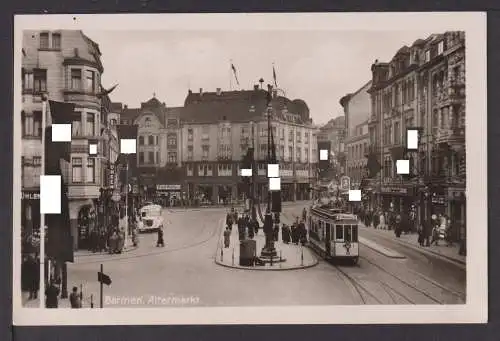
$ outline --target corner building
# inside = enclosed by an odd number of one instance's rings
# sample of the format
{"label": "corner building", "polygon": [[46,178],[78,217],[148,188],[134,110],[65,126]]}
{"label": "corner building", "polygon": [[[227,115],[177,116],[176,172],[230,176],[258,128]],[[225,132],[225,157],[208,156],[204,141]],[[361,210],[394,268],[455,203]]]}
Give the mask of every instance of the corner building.
{"label": "corner building", "polygon": [[[223,92],[220,88],[213,92],[203,92],[203,88],[197,93],[189,91],[181,115],[182,133],[182,163],[185,170],[185,186],[189,198],[216,203],[233,200],[243,200],[245,193],[239,173],[242,157],[250,146],[254,147],[256,160],[258,165],[258,177],[257,192],[261,200],[267,200],[268,181],[266,175],[267,168],[268,130],[266,92],[256,85],[253,90]],[[283,199],[288,201],[310,199],[309,185],[315,178],[317,155],[316,131],[309,116],[309,110],[305,102],[299,99],[292,101],[274,91],[272,102],[272,126],[280,168],[281,186]]]}
{"label": "corner building", "polygon": [[[375,62],[372,66],[372,87],[370,91],[372,103],[372,114],[369,122],[372,151],[378,154],[383,169],[377,178],[371,180],[375,185],[378,204],[388,210],[391,206],[406,211],[412,204],[418,209],[420,224],[424,219],[428,220],[432,214],[446,214],[451,220],[453,225],[461,227],[455,229],[457,238],[460,230],[464,231],[466,222],[465,171],[465,32],[452,31],[441,34],[434,34],[424,40],[420,39],[414,42],[411,47],[403,46],[389,63]],[[422,127],[422,136],[418,151],[404,154],[406,143],[406,130],[410,127]],[[401,176],[396,174],[396,160],[404,157],[410,159],[410,170],[417,175],[410,180],[403,180]]]}
{"label": "corner building", "polygon": [[[22,53],[22,110],[21,114],[22,128],[22,225],[25,233],[29,234],[35,229],[40,229],[39,199],[42,146],[42,95],[47,95],[50,100],[75,103],[72,121],[71,163],[65,165],[63,172],[64,180],[68,183],[70,207],[71,232],[75,249],[85,247],[90,230],[95,224],[96,201],[100,195],[100,188],[108,186],[107,169],[110,154],[108,144],[110,139],[103,132],[107,126],[107,114],[112,111],[111,102],[107,96],[101,97],[97,95],[102,89],[100,79],[104,70],[101,60],[101,53],[97,44],[79,30],[33,31],[25,30],[23,34]],[[89,147],[90,143],[98,145],[98,156],[89,156]]]}

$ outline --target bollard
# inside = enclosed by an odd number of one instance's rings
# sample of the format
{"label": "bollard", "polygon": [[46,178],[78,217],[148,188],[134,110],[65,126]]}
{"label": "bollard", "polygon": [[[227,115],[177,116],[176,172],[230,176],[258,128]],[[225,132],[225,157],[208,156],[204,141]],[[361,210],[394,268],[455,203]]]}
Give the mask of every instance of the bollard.
{"label": "bollard", "polygon": [[221,256],[220,254],[221,258],[221,263],[223,260],[223,248],[221,248]]}
{"label": "bollard", "polygon": [[280,262],[282,262],[282,250],[280,250]]}
{"label": "bollard", "polygon": [[83,301],[83,286],[84,285],[80,284],[80,300]]}
{"label": "bollard", "polygon": [[91,294],[90,299],[90,307],[93,308],[94,308],[93,298],[93,294]]}
{"label": "bollard", "polygon": [[301,247],[301,265],[302,267],[304,265],[303,260],[304,262],[303,251],[303,247]]}
{"label": "bollard", "polygon": [[234,247],[232,250],[232,264],[234,267]]}
{"label": "bollard", "polygon": [[270,266],[273,266],[273,258],[274,258],[271,254],[270,259]]}

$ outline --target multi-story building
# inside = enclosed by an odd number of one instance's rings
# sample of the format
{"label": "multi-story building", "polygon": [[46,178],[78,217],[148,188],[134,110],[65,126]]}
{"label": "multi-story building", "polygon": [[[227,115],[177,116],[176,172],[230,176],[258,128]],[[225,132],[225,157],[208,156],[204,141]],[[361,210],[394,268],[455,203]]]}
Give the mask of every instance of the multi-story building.
{"label": "multi-story building", "polygon": [[368,120],[371,115],[371,104],[370,95],[368,92],[372,84],[371,80],[355,92],[342,97],[340,103],[344,108],[346,128],[345,146],[346,150],[346,173],[351,179],[351,187],[357,189],[361,187],[361,180],[366,177],[367,154],[369,143]]}
{"label": "multi-story building", "polygon": [[[381,161],[383,168],[376,180],[379,203],[386,208],[393,207],[407,210],[410,204],[415,204],[420,210],[420,219],[428,219],[431,214],[438,213],[446,214],[455,226],[465,226],[465,48],[465,32],[447,32],[443,34],[434,34],[424,40],[418,39],[411,47],[403,46],[389,63],[381,63],[377,61],[372,65],[373,84],[370,90],[372,102],[372,115],[370,119],[370,140]],[[422,135],[418,152],[403,154],[406,141],[406,131],[408,127],[422,127]],[[395,160],[405,158],[410,159],[410,170],[418,176],[407,182],[396,174]]]}
{"label": "multi-story building", "polygon": [[318,129],[317,140],[318,141],[318,150],[321,149],[319,146],[323,146],[322,148],[327,148],[330,150],[331,164],[332,169],[328,172],[322,174],[332,178],[332,180],[345,173],[345,156],[344,149],[345,127],[345,116],[338,116],[327,123]]}
{"label": "multi-story building", "polygon": [[[266,178],[268,143],[268,129],[266,92],[255,85],[253,90],[223,92],[220,88],[215,92],[203,92],[202,88],[198,93],[189,91],[182,114],[182,162],[185,168],[185,188],[190,198],[202,197],[213,202],[243,198],[244,191],[239,174],[240,163],[249,146],[253,146],[258,166],[258,186],[257,191],[263,200],[267,197],[268,182]],[[316,131],[309,116],[309,110],[305,102],[299,99],[292,101],[274,91],[272,102],[272,126],[280,168],[281,186],[284,200],[297,200],[310,198],[309,183],[315,176],[315,166],[317,162],[317,154]]]}
{"label": "multi-story building", "polygon": [[[23,214],[22,225],[29,230],[39,229],[39,182],[41,171],[42,94],[46,94],[50,100],[76,103],[72,121],[71,163],[63,169],[64,180],[68,182],[70,206],[71,232],[74,239],[74,248],[82,247],[87,239],[89,226],[83,223],[83,216],[93,216],[90,212],[95,211],[95,203],[100,194],[100,188],[106,186],[106,180],[103,176],[109,155],[103,154],[105,138],[102,133],[107,124],[107,113],[111,111],[109,98],[97,95],[102,91],[100,79],[104,70],[100,59],[101,53],[97,44],[79,30],[60,30],[56,31],[23,31],[22,88],[23,109],[21,114],[23,146],[22,160]],[[96,156],[89,155],[89,147],[90,143],[97,144],[101,154]]]}
{"label": "multi-story building", "polygon": [[120,124],[138,125],[137,153],[134,159],[135,165],[132,174],[132,182],[137,182],[138,191],[141,197],[148,200],[160,196],[181,198],[181,181],[183,174],[180,168],[181,164],[180,153],[181,149],[180,140],[180,108],[175,107],[169,108],[154,96],[149,100],[141,104],[140,108],[129,108],[126,104],[120,114]]}

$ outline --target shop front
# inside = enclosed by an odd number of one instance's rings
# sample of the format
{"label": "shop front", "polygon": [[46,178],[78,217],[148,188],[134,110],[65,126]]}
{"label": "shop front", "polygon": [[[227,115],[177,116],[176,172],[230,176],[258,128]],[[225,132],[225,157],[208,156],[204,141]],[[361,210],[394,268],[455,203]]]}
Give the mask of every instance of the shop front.
{"label": "shop front", "polygon": [[23,190],[21,200],[21,233],[23,242],[22,247],[22,253],[30,253],[36,251],[31,248],[28,242],[31,238],[34,231],[39,231],[40,225],[40,201],[39,199],[40,197],[38,189],[36,190]]}
{"label": "shop front", "polygon": [[169,207],[180,206],[183,198],[182,187],[180,184],[157,184],[156,187],[156,201],[160,203],[163,207]]}
{"label": "shop front", "polygon": [[379,193],[381,197],[382,209],[385,211],[408,212],[410,211],[412,206],[415,202],[415,191],[414,187],[406,186],[382,186]]}
{"label": "shop front", "polygon": [[459,241],[465,238],[466,220],[466,204],[465,187],[450,187],[447,189],[448,205],[448,216],[451,221],[452,227],[452,236],[455,241]]}

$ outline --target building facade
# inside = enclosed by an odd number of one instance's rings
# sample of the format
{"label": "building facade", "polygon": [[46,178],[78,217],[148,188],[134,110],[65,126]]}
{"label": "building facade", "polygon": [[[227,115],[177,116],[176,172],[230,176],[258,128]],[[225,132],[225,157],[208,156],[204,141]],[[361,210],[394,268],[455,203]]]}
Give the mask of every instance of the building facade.
{"label": "building facade", "polygon": [[367,154],[369,150],[369,140],[368,121],[371,115],[371,100],[368,91],[373,83],[369,81],[356,91],[343,97],[340,102],[344,109],[346,128],[345,126],[346,135],[345,139],[346,159],[346,173],[351,179],[351,187],[358,190],[361,186],[361,180],[366,177]]}
{"label": "building facade", "polygon": [[[255,85],[254,90],[222,92],[221,88],[214,92],[205,92],[201,89],[197,94],[189,90],[181,116],[182,132],[182,161],[186,176],[184,184],[189,198],[216,203],[223,201],[242,200],[245,194],[239,173],[240,163],[249,146],[253,146],[258,166],[258,183],[257,192],[262,201],[266,199],[268,182],[266,175],[268,143],[268,129],[266,92]],[[272,126],[278,159],[280,164],[281,187],[284,200],[298,200],[310,198],[309,184],[315,177],[315,166],[317,162],[316,130],[312,125],[307,105],[301,100],[290,100],[275,91],[272,100]]]}
{"label": "building facade", "polygon": [[[95,202],[100,194],[100,188],[107,185],[105,175],[109,155],[103,154],[105,138],[102,133],[107,126],[107,113],[111,111],[109,98],[97,95],[102,91],[100,79],[104,70],[100,59],[101,53],[97,44],[80,31],[74,30],[62,30],[58,31],[23,31],[22,64],[22,144],[23,148],[22,159],[23,216],[22,223],[28,234],[34,229],[39,229],[39,182],[41,171],[42,95],[47,95],[50,100],[76,103],[72,121],[71,163],[64,166],[63,173],[64,180],[68,183],[70,206],[71,232],[74,239],[74,247],[78,248],[83,246],[88,238],[89,226],[84,218],[95,215]],[[101,154],[94,156],[89,155],[89,146],[96,143]]]}
{"label": "building facade", "polygon": [[133,173],[131,179],[138,195],[145,200],[161,200],[170,205],[170,198],[178,200],[182,198],[181,182],[183,174],[181,170],[180,117],[181,108],[175,107],[170,108],[154,96],[149,101],[141,103],[140,108],[130,108],[125,105],[122,110],[120,116],[121,125],[138,125],[137,151]]}
{"label": "building facade", "polygon": [[[373,183],[378,203],[385,208],[393,207],[405,210],[412,205],[418,208],[420,221],[427,219],[433,214],[446,214],[455,226],[461,226],[454,231],[463,230],[466,222],[465,177],[465,34],[461,32],[447,32],[443,34],[434,34],[424,40],[418,39],[411,47],[403,46],[389,63],[381,63],[377,61],[372,65],[373,83],[370,91],[372,103],[372,115],[369,123],[371,144],[383,168]],[[418,152],[404,153],[406,141],[406,130],[410,127],[418,127],[422,129],[421,139]],[[410,160],[410,170],[415,176],[408,181],[396,174],[395,160],[405,158]]]}
{"label": "building facade", "polygon": [[346,167],[345,144],[344,142],[346,133],[345,128],[345,116],[339,116],[333,119],[332,119],[326,124],[318,129],[317,139],[318,145],[329,146],[329,148],[332,160],[331,164],[332,170],[328,173],[332,180],[338,180],[337,177],[346,173]]}

